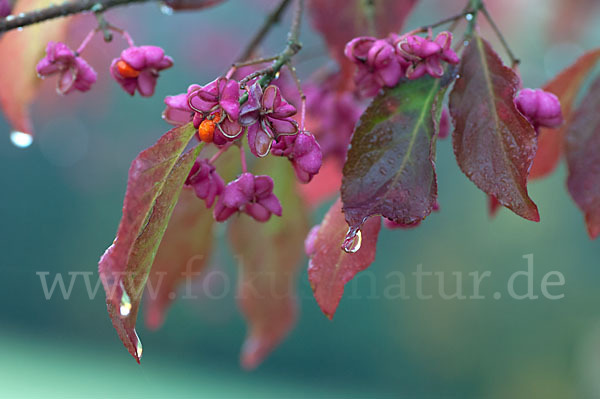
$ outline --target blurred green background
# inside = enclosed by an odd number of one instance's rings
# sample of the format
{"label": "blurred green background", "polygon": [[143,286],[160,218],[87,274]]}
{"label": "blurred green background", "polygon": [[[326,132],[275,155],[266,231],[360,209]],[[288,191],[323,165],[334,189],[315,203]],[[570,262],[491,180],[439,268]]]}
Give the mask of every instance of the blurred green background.
{"label": "blurred green background", "polygon": [[[189,83],[211,81],[237,56],[271,2],[231,0],[225,5],[202,12],[164,16],[156,4],[109,11],[109,20],[128,29],[138,43],[164,46],[177,65],[162,75],[152,99],[131,98],[107,78],[109,60],[118,54],[123,43],[104,44],[94,40],[94,65],[102,76],[95,92],[60,98],[52,94],[54,82],[44,82],[44,92],[33,108],[37,139],[28,149],[17,149],[8,141],[9,126],[0,118],[3,143],[0,147],[0,236],[2,240],[0,297],[0,397],[110,397],[305,398],[600,398],[600,264],[600,245],[587,237],[582,216],[566,193],[564,164],[551,178],[531,184],[531,195],[540,207],[542,223],[530,223],[503,209],[495,220],[488,219],[485,196],[458,171],[449,140],[438,143],[438,163],[441,212],[432,215],[419,229],[381,232],[376,261],[367,272],[348,285],[333,322],[324,317],[313,299],[304,266],[298,281],[301,310],[298,326],[274,353],[254,372],[240,370],[237,356],[246,330],[232,294],[220,300],[176,301],[161,331],[147,331],[140,319],[138,331],[146,350],[140,367],[124,349],[107,316],[102,291],[91,301],[80,279],[68,301],[57,295],[46,301],[37,272],[66,273],[76,271],[95,271],[98,258],[112,241],[120,218],[128,166],[138,152],[155,141],[168,127],[160,118],[163,96],[183,92]],[[520,70],[526,87],[538,87],[581,53],[600,44],[600,15],[596,6],[578,25],[578,31],[557,39],[555,19],[563,1],[508,1],[489,5],[522,63]],[[484,300],[416,299],[410,275],[420,263],[425,271],[444,272],[450,294],[453,272],[463,272],[465,294],[473,294],[468,272],[492,272],[480,287]],[[514,272],[526,270],[525,254],[534,255],[534,290],[538,300],[515,300],[506,295],[507,280]],[[423,0],[408,22],[407,30],[459,11],[464,2]],[[306,76],[326,60],[321,39],[305,24],[302,36],[307,56],[300,55],[300,76]],[[566,283],[549,291],[565,295],[559,301],[542,298],[539,285],[548,271],[560,271]],[[393,271],[406,274],[409,299],[384,298]],[[235,263],[225,246],[212,262],[235,279]],[[284,45],[289,17],[269,36],[267,48],[275,51]],[[89,15],[72,31],[75,43],[95,24]],[[437,293],[437,279],[427,279],[425,293]],[[517,279],[517,293],[527,289],[524,279]],[[327,209],[324,205],[313,217],[316,223]]]}

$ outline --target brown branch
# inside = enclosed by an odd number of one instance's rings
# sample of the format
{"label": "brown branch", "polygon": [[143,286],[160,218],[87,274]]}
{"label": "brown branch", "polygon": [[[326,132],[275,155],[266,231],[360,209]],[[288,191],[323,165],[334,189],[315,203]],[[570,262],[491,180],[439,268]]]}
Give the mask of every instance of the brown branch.
{"label": "brown branch", "polygon": [[77,0],[79,1],[67,2],[62,4],[17,15],[12,15],[0,20],[0,33],[45,21],[51,19],[87,12],[102,12],[111,8],[136,3],[148,2],[153,0]]}

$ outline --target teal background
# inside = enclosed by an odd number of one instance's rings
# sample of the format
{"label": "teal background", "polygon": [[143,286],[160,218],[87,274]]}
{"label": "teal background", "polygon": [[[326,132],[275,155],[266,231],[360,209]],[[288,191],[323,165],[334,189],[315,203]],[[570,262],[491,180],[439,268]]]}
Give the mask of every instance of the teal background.
{"label": "teal background", "polygon": [[[37,272],[66,273],[76,271],[96,271],[96,261],[113,239],[120,217],[129,164],[138,152],[152,143],[169,127],[160,120],[163,96],[184,91],[190,82],[204,83],[223,71],[259,24],[267,2],[233,1],[206,12],[164,16],[154,4],[110,11],[110,21],[127,27],[140,44],[150,43],[164,46],[177,65],[162,75],[152,99],[130,98],[106,77],[108,61],[119,53],[121,42],[105,46],[97,40],[89,50],[101,76],[95,92],[62,98],[53,95],[53,82],[45,82],[42,95],[32,108],[37,137],[31,148],[14,148],[8,139],[9,126],[0,118],[0,172],[0,240],[0,397],[87,397],[332,398],[600,398],[599,244],[588,239],[582,216],[566,193],[564,164],[551,178],[531,184],[531,195],[540,207],[542,223],[530,223],[503,209],[494,221],[487,216],[485,196],[463,176],[455,163],[449,139],[438,143],[438,163],[441,212],[432,215],[419,229],[381,232],[375,264],[348,286],[333,321],[326,320],[313,299],[304,266],[298,280],[301,311],[297,327],[273,354],[254,372],[243,371],[238,364],[239,350],[246,331],[232,293],[220,300],[177,301],[161,331],[147,331],[140,319],[138,331],[145,347],[142,365],[137,365],[121,344],[107,316],[102,291],[91,301],[79,279],[69,301],[57,295],[45,301]],[[510,1],[491,10],[522,62],[521,70],[526,87],[538,87],[582,51],[598,45],[600,13],[593,11],[580,37],[557,43],[546,36],[554,8],[542,0],[529,2]],[[469,272],[490,271],[493,275],[482,283],[483,300],[416,299],[410,275],[420,263],[426,271],[445,272],[449,293],[451,272],[463,272],[465,294],[472,294]],[[512,273],[526,269],[525,254],[533,254],[535,300],[509,299],[505,286]],[[407,30],[449,15],[461,9],[461,2],[423,1],[408,22]],[[303,35],[306,53],[298,68],[304,77],[326,60],[320,38],[305,24]],[[540,281],[550,270],[563,273],[566,284],[550,291],[565,294],[562,300],[541,298]],[[410,300],[384,298],[393,272],[405,273]],[[222,247],[213,263],[235,279],[235,264],[221,234]],[[267,47],[276,52],[284,43],[289,17],[269,37]],[[72,30],[76,43],[94,23],[90,15]],[[437,293],[437,281],[432,279],[424,286],[427,293]],[[326,209],[324,205],[313,216],[316,224]],[[522,279],[516,287],[518,293],[527,289]],[[484,36],[492,38],[484,24]]]}

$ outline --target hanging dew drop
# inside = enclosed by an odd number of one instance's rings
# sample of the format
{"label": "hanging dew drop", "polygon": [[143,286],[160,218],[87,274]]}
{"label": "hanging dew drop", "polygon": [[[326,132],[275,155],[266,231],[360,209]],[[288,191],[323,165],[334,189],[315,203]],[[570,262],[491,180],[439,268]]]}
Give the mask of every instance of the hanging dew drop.
{"label": "hanging dew drop", "polygon": [[138,336],[136,331],[134,330],[136,341],[136,351],[138,359],[141,359],[143,352],[143,347],[141,341]]}
{"label": "hanging dew drop", "polygon": [[465,19],[468,21],[471,21],[473,18],[473,14],[469,13],[465,15]]}
{"label": "hanging dew drop", "polygon": [[130,314],[132,307],[131,300],[123,286],[123,284],[121,281],[122,294],[120,304],[120,314],[122,317],[126,317]]}
{"label": "hanging dew drop", "polygon": [[362,234],[361,230],[357,227],[350,227],[342,245],[342,249],[347,253],[355,253],[361,248],[362,240]]}
{"label": "hanging dew drop", "polygon": [[10,134],[10,139],[13,145],[19,148],[26,148],[30,146],[33,142],[33,136],[30,134],[25,132],[17,131],[12,131]]}

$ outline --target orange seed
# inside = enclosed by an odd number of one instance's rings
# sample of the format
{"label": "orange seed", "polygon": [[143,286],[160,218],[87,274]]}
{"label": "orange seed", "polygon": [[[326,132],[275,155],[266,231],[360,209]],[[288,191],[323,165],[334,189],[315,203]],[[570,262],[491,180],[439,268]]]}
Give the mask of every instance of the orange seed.
{"label": "orange seed", "polygon": [[126,62],[122,60],[119,60],[116,65],[118,71],[121,76],[125,78],[135,78],[139,76],[140,72],[134,68]]}
{"label": "orange seed", "polygon": [[214,132],[216,125],[214,121],[215,120],[205,119],[200,124],[198,129],[198,133],[200,140],[207,143],[211,143],[213,140]]}

